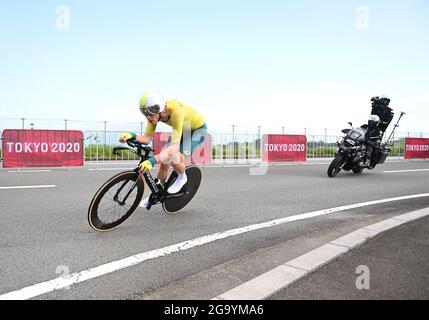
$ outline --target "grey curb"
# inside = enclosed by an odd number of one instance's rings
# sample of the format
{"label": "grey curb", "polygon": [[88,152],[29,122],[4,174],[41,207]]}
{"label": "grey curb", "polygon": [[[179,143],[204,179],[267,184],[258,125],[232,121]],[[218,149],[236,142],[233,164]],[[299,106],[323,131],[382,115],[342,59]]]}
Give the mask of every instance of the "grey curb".
{"label": "grey curb", "polygon": [[383,232],[394,228],[405,223],[410,222],[429,215],[429,208],[425,208],[420,210],[393,217],[377,223],[364,227],[328,243],[299,257],[277,267],[259,276],[215,297],[211,300],[261,300],[266,299],[310,273],[315,271],[324,265],[337,258],[343,255],[347,252],[361,245],[373,237]]}

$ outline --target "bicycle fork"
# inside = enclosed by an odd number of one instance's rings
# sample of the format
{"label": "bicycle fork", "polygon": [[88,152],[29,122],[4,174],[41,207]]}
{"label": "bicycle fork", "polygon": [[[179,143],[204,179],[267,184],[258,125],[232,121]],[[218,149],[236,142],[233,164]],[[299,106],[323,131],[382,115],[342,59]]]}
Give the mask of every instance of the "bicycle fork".
{"label": "bicycle fork", "polygon": [[116,202],[121,206],[124,206],[126,201],[130,195],[137,185],[138,181],[138,179],[137,179],[130,188],[125,196],[121,202],[119,199],[119,195],[126,185],[128,184],[129,180],[124,182],[118,190],[112,199]]}

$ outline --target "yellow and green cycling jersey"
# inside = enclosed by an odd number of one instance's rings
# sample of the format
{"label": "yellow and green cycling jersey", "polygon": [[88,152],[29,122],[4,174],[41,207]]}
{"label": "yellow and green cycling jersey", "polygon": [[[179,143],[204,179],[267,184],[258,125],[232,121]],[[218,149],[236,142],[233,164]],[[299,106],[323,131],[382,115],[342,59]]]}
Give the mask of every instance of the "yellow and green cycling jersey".
{"label": "yellow and green cycling jersey", "polygon": [[[182,103],[173,99],[169,99],[166,103],[167,111],[169,118],[165,123],[173,128],[172,132],[171,143],[180,143],[182,136],[184,130],[188,130],[193,131],[200,128],[205,124],[205,120],[200,113],[190,106]],[[148,123],[145,134],[146,134],[152,137],[154,132],[155,132],[156,126],[149,122]]]}

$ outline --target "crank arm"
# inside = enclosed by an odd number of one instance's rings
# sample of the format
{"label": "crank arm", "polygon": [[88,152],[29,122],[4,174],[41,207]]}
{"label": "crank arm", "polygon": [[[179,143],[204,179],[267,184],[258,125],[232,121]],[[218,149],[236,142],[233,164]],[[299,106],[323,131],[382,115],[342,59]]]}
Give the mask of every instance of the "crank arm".
{"label": "crank arm", "polygon": [[177,198],[182,196],[188,193],[186,190],[185,192],[173,194],[166,195],[165,198],[165,199],[172,198]]}

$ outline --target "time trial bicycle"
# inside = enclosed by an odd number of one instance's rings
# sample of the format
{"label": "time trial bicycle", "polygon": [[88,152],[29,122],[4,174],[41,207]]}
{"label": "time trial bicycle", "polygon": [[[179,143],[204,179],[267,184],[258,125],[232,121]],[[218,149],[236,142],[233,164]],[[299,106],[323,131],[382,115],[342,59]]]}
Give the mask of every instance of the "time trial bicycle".
{"label": "time trial bicycle", "polygon": [[[100,232],[112,230],[126,221],[135,211],[138,207],[142,199],[146,184],[152,192],[149,199],[149,204],[146,210],[150,210],[153,205],[161,203],[164,211],[170,214],[178,212],[187,206],[198,191],[202,178],[202,172],[198,166],[191,165],[186,167],[187,182],[178,193],[170,194],[166,191],[174,183],[178,176],[174,169],[163,186],[158,179],[154,179],[150,172],[142,172],[139,167],[132,170],[122,172],[112,177],[100,187],[100,188],[95,194],[89,206],[88,213],[88,222],[93,229]],[[128,147],[117,147],[113,148],[113,154],[120,155],[119,151],[127,150],[139,156],[140,160],[139,164],[148,159],[154,150],[135,141],[127,141]]]}

